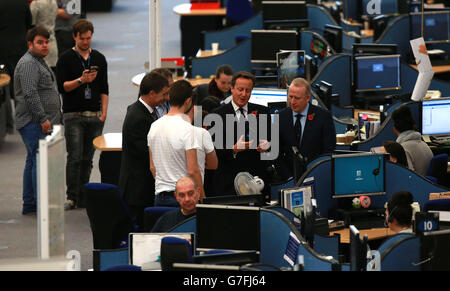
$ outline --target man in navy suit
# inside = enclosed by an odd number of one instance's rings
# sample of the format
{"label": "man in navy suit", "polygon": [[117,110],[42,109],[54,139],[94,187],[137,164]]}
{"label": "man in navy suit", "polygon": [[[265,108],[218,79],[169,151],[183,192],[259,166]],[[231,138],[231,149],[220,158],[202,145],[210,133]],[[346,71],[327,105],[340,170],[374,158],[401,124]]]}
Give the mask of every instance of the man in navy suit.
{"label": "man in navy suit", "polygon": [[[249,172],[251,175],[260,177],[265,183],[264,194],[270,194],[268,176],[267,170],[270,165],[268,161],[261,159],[261,153],[265,152],[269,149],[270,131],[270,116],[266,107],[248,102],[254,85],[255,79],[254,75],[243,71],[235,74],[232,80],[232,101],[216,109],[213,113],[218,114],[222,120],[223,130],[222,134],[224,143],[222,148],[217,148],[217,135],[215,138],[216,151],[219,161],[219,165],[212,182],[213,186],[212,193],[207,193],[207,196],[214,196],[231,195],[235,194],[234,179],[239,172]],[[267,132],[260,131],[260,122],[266,122]],[[234,118],[234,130],[227,121],[227,116]],[[242,132],[237,131],[241,122],[246,123],[241,129],[245,127],[247,128]],[[256,120],[256,123],[251,123]]]}
{"label": "man in navy suit", "polygon": [[[323,109],[310,103],[311,93],[311,88],[309,83],[303,78],[297,78],[292,81],[289,87],[288,94],[289,107],[279,112],[280,152],[279,156],[275,163],[278,174],[285,179],[293,176],[299,178],[305,170],[306,164],[312,161],[322,154],[334,152],[336,145],[336,134],[332,116],[329,111]],[[301,155],[303,161],[295,157],[293,146]]]}
{"label": "man in navy suit", "polygon": [[142,228],[144,210],[146,207],[153,206],[155,189],[155,181],[150,170],[149,152],[147,144],[147,136],[153,122],[158,119],[156,108],[167,98],[169,90],[169,83],[165,76],[155,72],[149,72],[143,79],[140,85],[139,99],[128,107],[122,130],[122,156],[119,182],[119,186],[124,199],[133,217],[138,225]]}

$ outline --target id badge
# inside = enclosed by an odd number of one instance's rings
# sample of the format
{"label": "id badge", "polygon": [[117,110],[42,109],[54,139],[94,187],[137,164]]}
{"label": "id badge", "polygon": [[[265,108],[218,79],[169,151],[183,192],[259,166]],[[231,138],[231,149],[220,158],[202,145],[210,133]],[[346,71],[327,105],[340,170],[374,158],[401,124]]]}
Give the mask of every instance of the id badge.
{"label": "id badge", "polygon": [[86,87],[85,90],[85,99],[91,99],[91,89],[88,87]]}

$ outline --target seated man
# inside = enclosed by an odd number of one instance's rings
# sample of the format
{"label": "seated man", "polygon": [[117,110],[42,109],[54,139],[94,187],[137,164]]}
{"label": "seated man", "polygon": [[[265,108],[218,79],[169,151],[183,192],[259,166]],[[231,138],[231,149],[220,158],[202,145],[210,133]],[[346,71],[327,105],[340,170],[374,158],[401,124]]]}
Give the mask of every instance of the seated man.
{"label": "seated man", "polygon": [[386,226],[396,233],[413,233],[412,224],[412,220],[413,210],[411,205],[413,202],[413,195],[408,191],[400,191],[393,194],[391,200],[387,201],[386,214]]}
{"label": "seated man", "polygon": [[195,215],[196,211],[196,206],[199,200],[200,196],[200,189],[193,179],[187,176],[187,177],[180,178],[176,184],[175,192],[174,193],[176,199],[181,207],[166,213],[158,219],[156,223],[152,229],[152,232],[166,232],[179,223]]}
{"label": "seated man", "polygon": [[401,106],[392,113],[392,117],[394,124],[394,132],[399,136],[395,141],[402,145],[405,151],[408,163],[408,167],[412,170],[423,176],[425,176],[431,161],[433,157],[433,153],[426,143],[422,139],[421,133],[417,131],[417,129],[409,107],[405,106]]}

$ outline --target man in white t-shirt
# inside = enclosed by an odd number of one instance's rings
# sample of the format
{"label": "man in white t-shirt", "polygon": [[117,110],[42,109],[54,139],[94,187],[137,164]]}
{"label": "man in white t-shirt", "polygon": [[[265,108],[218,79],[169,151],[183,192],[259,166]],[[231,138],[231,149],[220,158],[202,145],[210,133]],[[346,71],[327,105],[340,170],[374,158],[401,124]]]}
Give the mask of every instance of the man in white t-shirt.
{"label": "man in white t-shirt", "polygon": [[176,182],[181,178],[185,176],[190,176],[197,184],[200,188],[200,199],[205,197],[203,186],[202,177],[197,157],[197,150],[202,148],[202,146],[195,137],[195,129],[186,113],[190,111],[194,103],[192,99],[192,85],[183,79],[174,83],[169,92],[171,109],[168,113],[153,123],[148,134],[148,142],[150,158],[150,168],[155,179],[155,206],[178,206],[174,193]]}

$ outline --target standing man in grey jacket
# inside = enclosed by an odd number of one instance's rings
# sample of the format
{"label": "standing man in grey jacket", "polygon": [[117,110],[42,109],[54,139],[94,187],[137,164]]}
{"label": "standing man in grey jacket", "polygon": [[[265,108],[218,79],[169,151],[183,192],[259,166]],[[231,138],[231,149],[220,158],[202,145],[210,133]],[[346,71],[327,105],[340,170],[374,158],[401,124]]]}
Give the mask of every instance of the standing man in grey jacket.
{"label": "standing man in grey jacket", "polygon": [[44,57],[48,55],[50,49],[49,42],[50,34],[44,27],[36,27],[29,30],[27,34],[27,38],[28,50],[19,61],[16,67],[14,75],[14,87],[16,99],[16,126],[20,133],[27,150],[27,155],[23,178],[23,207],[22,214],[26,214],[36,212],[37,193],[36,168],[36,156],[39,145],[39,140],[49,134],[54,124],[60,124],[62,118],[60,98],[57,89],[55,76],[53,72],[44,61]]}
{"label": "standing man in grey jacket", "polygon": [[431,150],[428,146],[422,139],[421,133],[417,131],[417,129],[409,107],[403,105],[396,109],[392,114],[392,118],[394,122],[394,131],[399,137],[395,140],[402,145],[406,153],[408,164],[408,168],[423,176],[425,176],[431,160],[433,158],[433,154]]}

